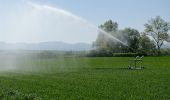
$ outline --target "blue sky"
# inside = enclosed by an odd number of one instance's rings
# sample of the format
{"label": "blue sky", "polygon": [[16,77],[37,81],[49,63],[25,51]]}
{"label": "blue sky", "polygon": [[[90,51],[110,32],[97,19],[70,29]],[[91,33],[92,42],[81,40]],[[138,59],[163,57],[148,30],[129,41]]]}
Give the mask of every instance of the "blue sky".
{"label": "blue sky", "polygon": [[[48,0],[49,5],[58,6],[62,8],[72,12],[88,20],[97,25],[102,23],[109,19],[111,19],[114,21],[118,22],[120,27],[122,28],[127,27],[132,27],[136,28],[141,31],[143,30],[143,24],[147,22],[151,17],[160,16],[165,19],[165,20],[170,21],[170,0],[52,0]],[[42,1],[40,2],[46,2],[47,4],[46,0]]]}
{"label": "blue sky", "polygon": [[[160,16],[165,20],[170,22],[170,0],[2,0],[0,2],[0,14],[1,12],[0,21],[0,41],[9,42],[33,42],[56,41],[61,41],[73,43],[78,42],[85,42],[90,43],[96,39],[98,32],[95,28],[91,28],[89,24],[92,23],[97,26],[110,19],[119,23],[119,28],[122,29],[126,27],[130,27],[138,29],[141,33],[144,29],[144,24],[151,18],[156,16]],[[28,2],[34,3],[33,4],[29,5]],[[43,7],[43,5],[47,5],[49,7]],[[42,7],[44,9],[38,9]],[[85,19],[88,22],[84,22]]]}

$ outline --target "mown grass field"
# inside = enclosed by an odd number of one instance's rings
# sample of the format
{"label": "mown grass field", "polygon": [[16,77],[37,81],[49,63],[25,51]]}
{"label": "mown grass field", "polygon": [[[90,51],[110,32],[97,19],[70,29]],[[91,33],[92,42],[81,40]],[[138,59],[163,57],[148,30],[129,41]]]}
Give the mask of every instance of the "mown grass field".
{"label": "mown grass field", "polygon": [[[144,57],[144,66],[147,67],[143,70],[127,70],[128,62],[130,58],[126,57],[97,58],[75,57],[64,57],[62,58],[28,59],[15,59],[16,61],[14,63],[13,59],[1,59],[1,66],[15,66],[15,68],[11,70],[1,71],[0,74],[0,99],[17,100],[23,99],[34,100],[51,100],[49,99],[56,100],[170,100],[170,57]],[[7,60],[5,64],[5,60]]]}

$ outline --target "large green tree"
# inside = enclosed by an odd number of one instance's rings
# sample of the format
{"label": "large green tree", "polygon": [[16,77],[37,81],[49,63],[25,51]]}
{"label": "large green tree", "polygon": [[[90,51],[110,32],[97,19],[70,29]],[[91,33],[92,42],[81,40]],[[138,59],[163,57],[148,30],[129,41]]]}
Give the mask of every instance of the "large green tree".
{"label": "large green tree", "polygon": [[126,28],[121,32],[123,32],[123,36],[121,37],[125,37],[123,38],[127,41],[128,49],[129,47],[129,52],[137,52],[139,46],[139,42],[140,32],[139,34],[138,30],[131,28]]}
{"label": "large green tree", "polygon": [[99,28],[103,29],[105,31],[110,33],[111,32],[119,30],[118,29],[118,23],[116,22],[111,21],[113,20],[109,20],[107,21],[102,25],[99,26]]}
{"label": "large green tree", "polygon": [[168,33],[170,29],[170,24],[164,20],[159,16],[155,17],[157,18],[152,18],[152,19],[148,21],[148,23],[144,25],[145,27],[145,32],[149,34],[148,35],[152,36],[153,39],[157,47],[158,52],[157,53],[159,56],[161,52],[160,50],[162,46],[164,43],[164,41],[168,41],[169,35]]}
{"label": "large green tree", "polygon": [[143,54],[150,55],[154,55],[155,53],[155,47],[156,49],[154,42],[155,41],[153,41],[144,33],[142,33],[141,37],[140,35],[139,44],[139,52]]}
{"label": "large green tree", "polygon": [[112,21],[113,20],[108,20],[110,21],[106,21],[102,26],[101,24],[99,28],[103,29],[105,31],[109,34],[119,39],[120,41],[128,43],[127,44],[127,46],[124,45],[115,40],[115,41],[111,39],[105,35],[101,33],[100,32],[94,44],[95,47],[99,50],[105,50],[111,52],[137,52],[137,51],[139,44],[139,39],[140,35],[138,31],[138,30],[131,28],[126,28],[123,30],[118,30],[118,25],[117,23]]}
{"label": "large green tree", "polygon": [[[115,42],[107,36],[104,34],[103,34],[100,32],[94,44],[95,47],[99,50],[105,50],[110,52],[111,51],[116,50],[112,48],[116,47],[115,46],[115,44],[114,46]],[[118,30],[118,26],[117,22],[113,22],[112,20],[109,20],[107,21],[102,25],[99,26],[99,28],[107,32],[108,34],[113,35],[114,35],[114,33]]]}

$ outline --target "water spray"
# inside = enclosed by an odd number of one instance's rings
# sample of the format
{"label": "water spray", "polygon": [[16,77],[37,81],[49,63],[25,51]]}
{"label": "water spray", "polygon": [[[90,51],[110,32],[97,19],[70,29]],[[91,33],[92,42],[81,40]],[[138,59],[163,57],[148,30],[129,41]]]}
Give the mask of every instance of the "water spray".
{"label": "water spray", "polygon": [[68,11],[58,8],[46,5],[42,5],[38,4],[28,1],[27,0],[27,4],[33,8],[39,10],[47,10],[55,13],[58,14],[65,16],[67,16],[71,18],[87,25],[89,25],[87,26],[93,28],[97,30],[101,33],[115,41],[120,43],[124,45],[125,46],[126,46],[128,45],[117,38],[111,35],[105,31],[101,29],[100,29],[86,20]]}

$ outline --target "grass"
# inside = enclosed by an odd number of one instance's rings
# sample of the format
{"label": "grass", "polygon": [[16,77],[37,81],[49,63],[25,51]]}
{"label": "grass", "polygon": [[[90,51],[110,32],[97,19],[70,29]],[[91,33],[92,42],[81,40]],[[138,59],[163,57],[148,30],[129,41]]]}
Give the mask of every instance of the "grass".
{"label": "grass", "polygon": [[[18,58],[15,63],[11,63],[12,58],[8,65],[15,66],[15,70],[1,71],[0,74],[0,99],[17,100],[35,99],[36,100],[47,100],[51,99],[56,100],[169,100],[170,98],[170,57],[144,57],[144,66],[147,68],[143,70],[127,70],[128,60],[131,58],[125,57],[96,58],[76,57],[62,57],[64,58],[29,59],[23,59]],[[2,59],[1,60],[1,66],[7,66]]]}

